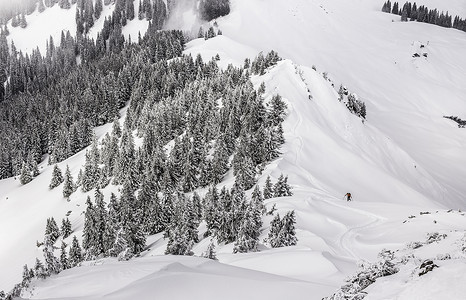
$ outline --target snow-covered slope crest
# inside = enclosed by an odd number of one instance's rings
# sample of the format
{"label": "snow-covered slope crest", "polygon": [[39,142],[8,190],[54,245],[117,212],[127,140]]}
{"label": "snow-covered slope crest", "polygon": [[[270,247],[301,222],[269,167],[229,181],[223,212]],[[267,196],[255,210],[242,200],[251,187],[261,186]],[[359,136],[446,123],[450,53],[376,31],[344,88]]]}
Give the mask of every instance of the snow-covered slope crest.
{"label": "snow-covered slope crest", "polygon": [[[122,263],[109,259],[96,262],[93,266],[86,265],[65,271],[45,281],[34,283],[30,291],[31,299],[139,299],[152,299],[157,298],[179,300],[192,298],[199,299],[251,299],[282,299],[288,297],[295,299],[307,299],[310,294],[321,298],[332,289],[328,286],[308,282],[227,265],[203,258],[167,256],[155,256],[148,258],[141,258],[131,262]],[[27,296],[27,291],[23,296]]]}

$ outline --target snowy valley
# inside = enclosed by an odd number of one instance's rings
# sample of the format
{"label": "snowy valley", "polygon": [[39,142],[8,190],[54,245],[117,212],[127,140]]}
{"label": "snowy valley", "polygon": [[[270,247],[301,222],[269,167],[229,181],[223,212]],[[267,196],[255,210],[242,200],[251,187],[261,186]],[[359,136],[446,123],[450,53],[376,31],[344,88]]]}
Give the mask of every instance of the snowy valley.
{"label": "snowy valley", "polygon": [[[108,246],[111,255],[94,255],[92,247],[83,250],[84,261],[44,279],[31,276],[18,296],[22,299],[219,299],[324,299],[464,299],[466,274],[466,168],[466,131],[446,115],[466,120],[466,32],[415,21],[401,22],[399,15],[381,12],[383,1],[369,0],[230,0],[230,12],[209,22],[198,18],[199,1],[152,1],[154,7],[167,6],[168,17],[162,29],[184,30],[185,37],[174,31],[159,34],[145,18],[139,18],[139,1],[133,1],[135,17],[120,28],[126,42],[112,34],[95,48],[106,51],[86,79],[99,80],[78,92],[61,93],[59,99],[68,105],[82,95],[81,114],[70,109],[72,116],[95,113],[86,107],[87,96],[104,106],[113,98],[113,110],[94,125],[95,140],[89,139],[85,147],[67,155],[57,152],[59,142],[50,147],[37,166],[39,174],[26,184],[21,184],[19,172],[0,181],[0,289],[7,293],[24,280],[23,265],[33,268],[37,258],[43,260],[46,246],[60,259],[61,243],[68,254],[75,235],[79,244],[84,246],[90,200],[97,208],[101,196],[105,203],[135,203],[146,194],[163,206],[147,212],[129,207],[125,214],[148,219],[156,228],[145,228],[144,242],[134,257],[123,250],[129,244]],[[76,36],[76,2],[67,10],[56,5],[26,16],[27,28],[9,26],[8,44],[13,42],[17,50],[32,57],[37,46],[43,56],[50,52],[49,35],[59,47],[63,29]],[[87,188],[80,186],[66,198],[63,194],[64,182],[50,190],[55,165],[65,174],[66,167],[75,182],[92,160],[101,180]],[[293,211],[296,243],[274,247],[272,237],[276,215],[288,220]],[[416,3],[466,18],[466,3],[461,0],[421,0]],[[51,216],[59,224],[67,217],[71,224],[71,235],[55,237],[51,244],[43,239],[47,221]],[[102,29],[118,3],[130,1],[105,4],[86,36],[99,42]],[[235,206],[218,218],[221,226],[211,220],[215,186],[225,206]],[[120,158],[115,158],[115,170],[108,170],[110,153],[116,157],[137,157],[139,171],[136,175]],[[92,63],[91,52],[80,52],[70,65],[74,68]],[[269,179],[277,192],[285,175],[291,190],[265,196]],[[187,231],[196,233],[180,253],[172,248]],[[188,161],[199,154],[204,165],[191,177]],[[197,207],[201,207],[192,228],[180,226]],[[246,217],[227,219],[239,211],[250,217],[259,210],[259,221],[249,224]],[[247,229],[258,225],[253,242],[244,242]],[[197,37],[201,26],[206,34],[211,27],[214,33],[210,38]],[[164,218],[166,203],[171,203],[171,223]],[[126,76],[134,79],[130,86],[119,85]],[[102,94],[90,95],[107,84],[115,88],[102,89]],[[7,149],[9,142],[0,139],[0,150]],[[122,131],[112,142],[116,126]],[[15,118],[2,115],[2,123]],[[345,193],[351,193],[352,201],[347,201]],[[57,105],[56,112],[68,109]],[[126,41],[138,42],[131,48]],[[74,125],[67,124],[70,135]],[[258,200],[256,186],[263,198]]]}

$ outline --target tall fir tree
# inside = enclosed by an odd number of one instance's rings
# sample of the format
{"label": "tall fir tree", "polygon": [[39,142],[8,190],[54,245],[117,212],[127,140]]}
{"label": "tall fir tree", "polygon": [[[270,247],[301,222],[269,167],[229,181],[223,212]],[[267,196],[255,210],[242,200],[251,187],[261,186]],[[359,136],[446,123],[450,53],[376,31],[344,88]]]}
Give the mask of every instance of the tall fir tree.
{"label": "tall fir tree", "polygon": [[64,182],[63,189],[63,195],[65,198],[69,198],[69,197],[75,190],[75,183],[74,185],[73,180],[68,164],[66,167]]}
{"label": "tall fir tree", "polygon": [[82,262],[83,261],[82,250],[78,240],[76,236],[73,236],[73,238],[71,246],[70,246],[68,258],[69,258],[69,267],[71,268],[76,266]]}
{"label": "tall fir tree", "polygon": [[55,164],[53,169],[51,181],[49,185],[49,189],[53,189],[61,184],[64,180],[61,169]]}

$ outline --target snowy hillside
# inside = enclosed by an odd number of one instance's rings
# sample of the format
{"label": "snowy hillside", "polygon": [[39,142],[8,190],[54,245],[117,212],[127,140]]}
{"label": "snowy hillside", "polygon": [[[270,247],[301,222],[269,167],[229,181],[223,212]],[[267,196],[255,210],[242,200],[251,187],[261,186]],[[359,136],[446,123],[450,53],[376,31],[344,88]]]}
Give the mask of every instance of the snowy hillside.
{"label": "snowy hillside", "polygon": [[[283,129],[286,142],[281,149],[281,156],[266,167],[258,182],[261,187],[269,174],[274,182],[282,173],[287,174],[294,193],[293,197],[273,198],[266,201],[268,210],[275,204],[281,216],[291,209],[296,212],[298,246],[270,249],[262,242],[267,236],[271,216],[265,217],[259,253],[232,254],[233,244],[221,244],[216,248],[218,263],[199,257],[163,256],[167,243],[162,234],[149,236],[143,256],[126,262],[104,259],[85,263],[44,280],[37,280],[23,297],[35,299],[130,299],[152,299],[153,295],[173,299],[184,299],[188,296],[205,299],[231,298],[282,299],[321,299],[336,292],[348,276],[356,274],[358,260],[376,262],[378,253],[384,248],[395,250],[400,273],[379,279],[366,290],[368,299],[462,299],[465,256],[463,248],[466,218],[460,210],[465,210],[466,131],[457,127],[456,123],[442,117],[453,115],[466,120],[466,87],[465,32],[414,22],[399,22],[399,17],[379,11],[384,1],[364,0],[353,2],[341,0],[248,0],[231,0],[231,14],[216,21],[224,34],[208,40],[196,39],[188,43],[184,53],[201,54],[206,61],[219,54],[219,66],[225,68],[231,63],[240,67],[246,58],[252,59],[261,51],[276,50],[284,59],[261,76],[253,75],[252,80],[256,89],[265,82],[265,99],[280,93],[288,107]],[[22,265],[32,265],[43,252],[35,243],[43,239],[46,219],[52,216],[58,221],[68,215],[75,235],[82,236],[86,196],[94,193],[75,192],[67,202],[61,195],[61,189],[48,190],[53,167],[44,162],[39,168],[41,175],[23,187],[17,178],[0,180],[0,226],[8,229],[0,231],[0,270],[0,290],[8,290],[21,279]],[[28,17],[28,27],[11,29],[9,39],[20,49],[28,53],[36,46],[43,47],[50,34],[57,42],[61,33],[55,20],[60,20],[61,29],[76,31],[73,6],[69,11],[54,7]],[[367,106],[366,122],[352,114],[338,98],[340,83],[356,94]],[[466,4],[462,1],[423,0],[418,3],[466,17]],[[63,169],[68,164],[75,179],[86,160],[82,151],[58,165]],[[199,25],[192,11],[183,8],[183,17],[168,25],[185,29]],[[135,19],[122,30],[135,41],[138,31],[144,32],[148,23]],[[439,267],[421,277],[413,273],[425,259],[433,259]],[[427,233],[446,233],[447,238],[414,249],[412,242],[425,242]],[[211,241],[208,237],[193,247],[194,256],[201,256]],[[110,123],[94,130],[99,139],[112,130]],[[107,203],[111,192],[118,192],[118,187],[110,185],[103,191]],[[342,199],[348,191],[353,195],[352,203]],[[96,36],[102,17],[89,34]],[[402,264],[403,255],[417,257]],[[230,177],[222,183],[231,186],[235,180]],[[427,53],[427,57],[412,57],[417,52]],[[103,15],[111,13],[111,6],[105,7]],[[448,254],[452,257],[446,259],[438,254]]]}

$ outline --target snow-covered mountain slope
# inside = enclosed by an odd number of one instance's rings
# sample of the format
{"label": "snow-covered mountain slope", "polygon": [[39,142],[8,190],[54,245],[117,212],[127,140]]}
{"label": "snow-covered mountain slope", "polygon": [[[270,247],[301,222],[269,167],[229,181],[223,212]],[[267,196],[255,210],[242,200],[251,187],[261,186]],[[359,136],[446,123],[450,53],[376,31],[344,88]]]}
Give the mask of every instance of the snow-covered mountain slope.
{"label": "snow-covered mountain slope", "polygon": [[[41,13],[36,11],[30,15],[26,16],[27,28],[15,27],[11,27],[11,20],[7,23],[10,34],[7,38],[9,43],[14,42],[17,50],[29,54],[38,47],[43,56],[46,52],[46,45],[51,36],[56,46],[59,45],[62,32],[69,31],[71,35],[75,35],[77,26],[75,18],[76,12],[76,4],[73,4],[70,9],[62,9],[57,5],[47,8]],[[123,28],[122,33],[127,41],[130,36],[132,41],[137,41],[139,32],[142,36],[146,32],[149,23],[146,19],[140,20],[136,17],[132,20],[128,20],[127,25]],[[104,5],[100,17],[95,21],[94,26],[90,28],[88,36],[94,39],[96,39],[98,33],[102,30],[105,18],[109,18],[111,16],[115,6],[114,4]],[[135,14],[137,16],[139,10],[138,1],[134,0]]]}
{"label": "snow-covered mountain slope", "polygon": [[[464,32],[414,22],[400,23],[397,16],[379,12],[384,1],[364,0],[350,2],[342,0],[268,0],[232,1],[232,14],[216,20],[224,35],[209,40],[197,39],[188,44],[187,53],[202,54],[207,60],[219,52],[221,67],[231,63],[240,65],[246,57],[252,58],[260,51],[277,50],[285,59],[263,76],[253,77],[255,85],[265,82],[268,97],[278,92],[288,104],[288,115],[284,126],[286,142],[280,158],[267,167],[258,182],[262,185],[269,174],[275,179],[282,173],[287,174],[296,194],[292,197],[269,200],[267,206],[277,205],[279,212],[295,209],[297,216],[298,246],[274,250],[263,247],[259,253],[231,254],[232,245],[217,248],[220,265],[196,258],[161,257],[167,243],[159,236],[150,237],[144,258],[122,263],[106,260],[100,266],[75,268],[34,285],[34,298],[98,299],[104,296],[112,299],[143,298],[152,293],[176,299],[186,297],[184,291],[164,283],[175,279],[186,284],[204,298],[215,299],[230,288],[224,283],[234,281],[239,294],[253,289],[247,278],[258,282],[256,298],[269,299],[280,295],[276,289],[290,291],[292,299],[321,299],[342,285],[344,278],[356,270],[356,260],[374,260],[382,248],[398,249],[410,241],[423,240],[427,232],[465,229],[465,217],[460,214],[436,217],[434,213],[449,208],[464,208],[466,148],[466,132],[450,120],[442,119],[445,114],[466,118],[466,62],[464,55],[466,36]],[[53,216],[58,221],[69,212],[75,235],[81,235],[86,194],[75,193],[69,203],[62,198],[60,189],[48,190],[52,168],[43,164],[40,175],[25,187],[14,179],[0,180],[0,226],[9,229],[0,231],[0,267],[0,289],[8,289],[21,278],[21,266],[43,255],[34,242],[43,238],[46,218]],[[363,123],[340,103],[336,91],[341,82],[367,103],[367,121]],[[425,0],[418,3],[466,16],[464,1]],[[85,159],[82,152],[60,164],[62,169],[69,164],[75,178]],[[12,30],[10,37],[18,47],[27,50],[21,34]],[[405,222],[410,215],[419,216],[420,211],[432,211],[420,222]],[[194,248],[195,255],[201,255],[209,242],[205,240]],[[374,299],[395,298],[383,293],[374,288]],[[352,193],[355,201],[348,203],[341,198],[347,191]],[[96,130],[99,137],[111,129],[106,125]],[[427,53],[428,57],[412,58],[413,54],[420,51]],[[88,294],[77,294],[92,283],[93,287]],[[321,73],[327,71],[332,82],[324,79]],[[103,191],[107,199],[114,186]],[[437,288],[426,282],[421,289]],[[23,30],[33,30],[33,22],[28,19],[29,27]],[[192,14],[186,13],[186,20],[192,23]],[[450,274],[455,271],[449,267],[442,274]],[[267,221],[261,238],[267,235]],[[112,288],[118,284],[125,288]]]}
{"label": "snow-covered mountain slope", "polygon": [[[466,115],[465,86],[466,63],[463,52],[466,46],[466,36],[464,32],[415,22],[399,22],[398,16],[380,12],[378,1],[367,0],[356,3],[338,0],[326,1],[314,1],[297,0],[288,2],[278,1],[233,1],[233,13],[217,22],[226,35],[235,41],[257,49],[274,49],[297,64],[308,66],[316,65],[319,71],[328,72],[337,87],[341,82],[367,102],[367,121],[382,132],[412,158],[410,166],[404,165],[405,169],[415,172],[420,167],[445,188],[436,190],[443,195],[435,199],[456,207],[464,206],[464,184],[462,179],[465,175],[464,165],[466,158],[464,152],[466,132],[456,129],[456,124],[442,118],[443,115]],[[464,3],[452,2],[452,10],[466,15]],[[428,54],[427,58],[413,58],[412,54],[421,51]],[[436,6],[431,0],[427,5]]]}

